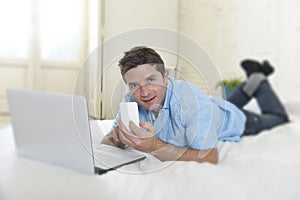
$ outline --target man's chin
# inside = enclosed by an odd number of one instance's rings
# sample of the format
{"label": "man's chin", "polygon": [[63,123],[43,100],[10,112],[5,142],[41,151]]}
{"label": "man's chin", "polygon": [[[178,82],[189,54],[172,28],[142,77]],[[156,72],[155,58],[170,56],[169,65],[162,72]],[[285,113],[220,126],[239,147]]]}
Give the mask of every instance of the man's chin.
{"label": "man's chin", "polygon": [[163,107],[159,104],[153,104],[155,105],[151,105],[151,108],[150,106],[148,110],[156,112],[157,112]]}

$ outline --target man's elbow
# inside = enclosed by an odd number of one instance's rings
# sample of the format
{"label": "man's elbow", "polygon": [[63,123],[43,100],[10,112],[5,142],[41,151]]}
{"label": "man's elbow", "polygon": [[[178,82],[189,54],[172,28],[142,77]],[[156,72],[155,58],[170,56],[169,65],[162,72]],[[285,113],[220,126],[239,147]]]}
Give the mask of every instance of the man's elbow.
{"label": "man's elbow", "polygon": [[217,155],[212,157],[209,161],[210,163],[214,164],[218,164],[219,163],[218,154],[217,152]]}
{"label": "man's elbow", "polygon": [[217,148],[213,148],[213,149],[206,150],[206,155],[204,159],[203,158],[203,162],[208,162],[214,164],[218,164],[219,162],[218,156],[218,152]]}

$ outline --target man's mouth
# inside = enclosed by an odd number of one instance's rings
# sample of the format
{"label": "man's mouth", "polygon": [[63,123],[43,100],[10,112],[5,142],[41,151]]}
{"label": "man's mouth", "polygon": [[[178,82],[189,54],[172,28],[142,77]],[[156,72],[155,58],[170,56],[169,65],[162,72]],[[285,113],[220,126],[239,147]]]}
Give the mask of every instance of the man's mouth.
{"label": "man's mouth", "polygon": [[155,98],[155,96],[149,99],[147,99],[141,100],[146,103],[151,103]]}

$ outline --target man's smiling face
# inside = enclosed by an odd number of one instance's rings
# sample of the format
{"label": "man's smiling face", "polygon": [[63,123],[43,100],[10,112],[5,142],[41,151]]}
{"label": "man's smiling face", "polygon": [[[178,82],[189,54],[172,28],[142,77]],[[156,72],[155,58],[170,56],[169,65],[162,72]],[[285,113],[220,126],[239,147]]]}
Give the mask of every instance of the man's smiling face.
{"label": "man's smiling face", "polygon": [[149,110],[156,112],[158,112],[163,106],[166,94],[168,77],[168,73],[166,70],[163,77],[159,71],[157,71],[155,65],[147,64],[143,64],[129,70],[124,74],[124,79],[134,100],[140,105]]}

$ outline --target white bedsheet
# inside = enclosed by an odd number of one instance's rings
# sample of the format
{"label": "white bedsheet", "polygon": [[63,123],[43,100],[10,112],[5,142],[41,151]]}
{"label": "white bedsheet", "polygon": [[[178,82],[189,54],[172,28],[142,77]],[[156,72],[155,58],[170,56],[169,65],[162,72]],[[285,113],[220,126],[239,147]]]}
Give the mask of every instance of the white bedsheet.
{"label": "white bedsheet", "polygon": [[[19,157],[15,153],[14,145],[10,127],[0,130],[0,199],[100,199],[183,199],[284,199],[300,199],[300,109],[296,103],[289,107],[291,118],[291,123],[263,132],[257,136],[246,137],[239,143],[222,143],[219,149],[221,162],[217,165],[206,163],[201,164],[194,162],[161,162],[155,158],[150,156],[142,162],[122,167],[120,170],[112,171],[100,176],[88,176],[47,164]],[[111,121],[98,122],[101,126],[101,131],[107,131]],[[102,137],[98,135],[94,140],[94,144]]]}

